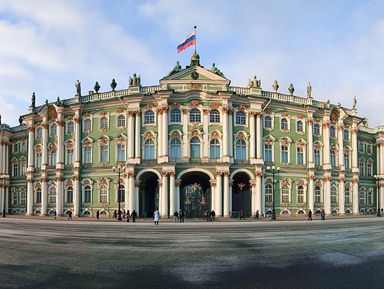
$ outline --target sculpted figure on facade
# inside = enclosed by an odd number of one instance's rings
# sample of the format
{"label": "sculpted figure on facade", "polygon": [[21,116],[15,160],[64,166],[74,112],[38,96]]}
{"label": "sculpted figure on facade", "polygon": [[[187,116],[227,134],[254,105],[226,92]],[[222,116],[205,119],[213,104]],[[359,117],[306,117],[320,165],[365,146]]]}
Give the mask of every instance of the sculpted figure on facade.
{"label": "sculpted figure on facade", "polygon": [[291,83],[288,89],[288,90],[291,96],[292,94],[293,96],[294,91],[294,87],[292,83]]}
{"label": "sculpted figure on facade", "polygon": [[31,99],[31,107],[34,108],[35,108],[35,104],[36,98],[35,92],[33,92]]}
{"label": "sculpted figure on facade", "polygon": [[175,66],[174,67],[166,76],[166,77],[176,73],[180,71],[182,68],[180,64],[179,65],[179,61],[177,61]]}
{"label": "sculpted figure on facade", "polygon": [[117,85],[117,84],[114,78],[113,78],[111,83],[110,86],[112,89],[112,91],[115,91],[115,89]]}
{"label": "sculpted figure on facade", "polygon": [[135,72],[133,75],[133,77],[129,77],[129,86],[140,86],[141,84],[141,80],[139,75],[138,78]]}
{"label": "sculpted figure on facade", "polygon": [[95,86],[94,84],[94,89],[97,94],[100,88],[100,86],[98,82],[96,80]]}
{"label": "sculpted figure on facade", "polygon": [[312,97],[312,87],[310,81],[307,86],[307,97],[310,98]]}
{"label": "sculpted figure on facade", "polygon": [[208,70],[220,76],[224,77],[224,75],[215,65],[215,63],[213,63],[211,68]]}
{"label": "sculpted figure on facade", "polygon": [[277,92],[279,88],[279,85],[277,80],[276,79],[273,83],[272,87],[275,92]]}
{"label": "sculpted figure on facade", "polygon": [[259,81],[255,75],[253,79],[249,79],[248,86],[250,88],[259,88],[260,90],[261,86],[261,81],[260,79]]}
{"label": "sculpted figure on facade", "polygon": [[353,98],[352,105],[352,109],[355,110],[356,110],[357,103],[357,99],[355,95]]}
{"label": "sculpted figure on facade", "polygon": [[76,95],[78,96],[81,96],[81,84],[79,80],[78,79],[75,85],[76,87],[76,93],[77,91]]}

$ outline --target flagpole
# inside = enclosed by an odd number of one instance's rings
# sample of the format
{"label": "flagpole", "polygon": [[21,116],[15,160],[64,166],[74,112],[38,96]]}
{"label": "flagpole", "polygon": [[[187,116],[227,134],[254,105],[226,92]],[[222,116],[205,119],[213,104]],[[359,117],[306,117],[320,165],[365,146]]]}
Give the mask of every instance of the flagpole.
{"label": "flagpole", "polygon": [[197,26],[194,26],[195,38],[195,52],[196,54],[197,40],[197,36],[196,32]]}

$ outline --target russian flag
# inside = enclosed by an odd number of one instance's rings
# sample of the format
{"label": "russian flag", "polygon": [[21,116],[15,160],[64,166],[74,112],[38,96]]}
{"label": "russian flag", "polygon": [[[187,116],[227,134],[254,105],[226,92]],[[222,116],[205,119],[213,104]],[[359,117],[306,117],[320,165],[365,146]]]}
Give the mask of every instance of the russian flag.
{"label": "russian flag", "polygon": [[193,32],[184,39],[183,42],[178,45],[177,49],[178,53],[179,53],[190,46],[195,45],[196,41],[196,34],[194,30]]}

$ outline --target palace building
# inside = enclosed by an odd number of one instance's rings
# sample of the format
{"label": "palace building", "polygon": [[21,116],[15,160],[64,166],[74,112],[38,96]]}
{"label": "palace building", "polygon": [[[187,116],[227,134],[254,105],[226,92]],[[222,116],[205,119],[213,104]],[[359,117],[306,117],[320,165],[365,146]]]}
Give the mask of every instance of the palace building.
{"label": "palace building", "polygon": [[160,80],[158,85],[142,87],[140,77],[133,75],[129,80],[129,88],[118,90],[114,79],[108,92],[99,92],[100,86],[96,83],[94,89],[87,94],[81,94],[81,83],[77,82],[77,91],[74,97],[36,105],[34,93],[28,112],[20,117],[20,125],[13,127],[0,123],[0,210],[8,214],[47,215],[63,215],[69,211],[78,216],[92,216],[98,211],[102,214],[111,214],[120,204],[122,209],[138,212],[139,217],[151,217],[157,207],[163,217],[172,216],[174,211],[184,209],[186,216],[199,217],[206,211],[214,210],[217,216],[238,216],[242,209],[246,216],[271,213],[274,205],[278,214],[297,215],[324,210],[326,214],[346,214],[373,213],[384,204],[384,127],[369,128],[366,119],[357,115],[355,98],[351,108],[313,99],[310,83],[305,97],[295,96],[292,83],[287,94],[278,92],[278,81],[273,82],[272,91],[263,90],[261,81],[255,78],[250,79],[247,87],[235,87],[214,64],[209,70],[200,65],[199,54],[193,53],[190,65],[183,69],[178,62],[171,72]]}

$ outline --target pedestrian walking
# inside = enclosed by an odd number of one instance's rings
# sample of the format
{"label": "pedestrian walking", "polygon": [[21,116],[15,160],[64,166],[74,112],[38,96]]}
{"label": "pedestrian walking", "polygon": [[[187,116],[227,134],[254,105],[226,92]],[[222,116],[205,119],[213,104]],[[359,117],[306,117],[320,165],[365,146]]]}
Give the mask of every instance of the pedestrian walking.
{"label": "pedestrian walking", "polygon": [[240,213],[240,220],[245,220],[244,212],[241,208]]}
{"label": "pedestrian walking", "polygon": [[113,214],[113,218],[116,219],[117,217],[117,210],[114,210]]}
{"label": "pedestrian walking", "polygon": [[131,217],[130,210],[127,210],[126,214],[126,218],[127,222],[130,222]]}
{"label": "pedestrian walking", "polygon": [[159,213],[158,209],[156,209],[153,216],[154,218],[154,223],[155,225],[159,225],[160,214]]}
{"label": "pedestrian walking", "polygon": [[257,210],[256,213],[255,217],[256,215],[256,219],[260,219],[258,218],[260,217],[259,210]]}
{"label": "pedestrian walking", "polygon": [[68,211],[67,215],[68,213],[68,217],[67,220],[72,220],[72,211]]}
{"label": "pedestrian walking", "polygon": [[313,211],[309,210],[308,215],[308,220],[311,220],[312,222],[312,212]]}
{"label": "pedestrian walking", "polygon": [[210,215],[207,209],[206,211],[205,209],[204,214],[204,219],[205,217],[206,221],[209,221],[210,217]]}
{"label": "pedestrian walking", "polygon": [[323,208],[321,211],[321,220],[325,220],[325,212]]}
{"label": "pedestrian walking", "polygon": [[136,221],[137,213],[135,210],[133,210],[131,215],[132,221],[133,222],[135,222]]}
{"label": "pedestrian walking", "polygon": [[178,213],[176,210],[173,215],[174,217],[174,222],[177,223],[178,219]]}
{"label": "pedestrian walking", "polygon": [[54,218],[55,220],[57,216],[57,212],[55,211],[54,211]]}
{"label": "pedestrian walking", "polygon": [[97,210],[96,215],[97,220],[99,220],[100,212],[101,211]]}
{"label": "pedestrian walking", "polygon": [[179,219],[180,223],[184,223],[184,211],[182,210],[180,210],[179,215]]}
{"label": "pedestrian walking", "polygon": [[213,209],[210,213],[211,219],[213,221],[215,221],[215,212]]}

